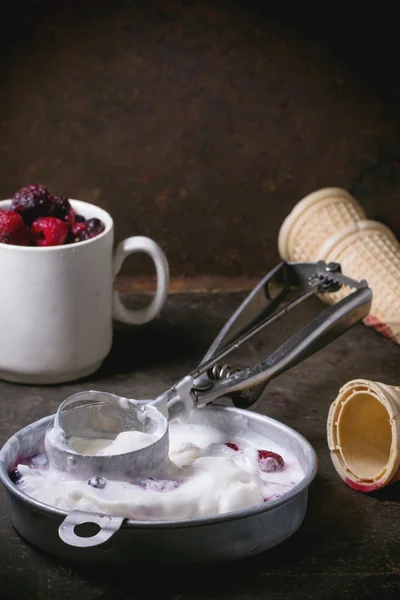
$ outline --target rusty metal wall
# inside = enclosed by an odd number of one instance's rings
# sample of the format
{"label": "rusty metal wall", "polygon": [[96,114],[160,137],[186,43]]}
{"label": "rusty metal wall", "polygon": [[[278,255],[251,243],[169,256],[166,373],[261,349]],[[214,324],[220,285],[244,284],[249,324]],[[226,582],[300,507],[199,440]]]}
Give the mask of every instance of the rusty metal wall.
{"label": "rusty metal wall", "polygon": [[[94,202],[113,212],[118,239],[133,234],[149,234],[167,251],[173,276],[257,276],[277,262],[276,236],[284,216],[303,195],[327,184],[348,187],[364,204],[370,216],[382,219],[400,233],[399,191],[400,170],[397,57],[394,19],[387,14],[350,13],[351,6],[339,3],[317,9],[313,3],[210,0],[203,2],[177,0],[52,2],[21,1],[9,7],[11,13],[1,21],[0,158],[0,187],[3,198],[27,183],[44,183],[55,192]],[[152,270],[145,260],[138,266],[143,274]]]}

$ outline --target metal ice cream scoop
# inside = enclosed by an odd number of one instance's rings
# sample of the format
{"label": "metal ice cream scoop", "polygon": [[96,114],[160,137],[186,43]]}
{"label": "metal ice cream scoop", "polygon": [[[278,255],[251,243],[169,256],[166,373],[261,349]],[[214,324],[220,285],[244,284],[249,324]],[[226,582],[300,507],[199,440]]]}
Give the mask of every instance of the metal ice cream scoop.
{"label": "metal ice cream scoop", "polygon": [[[165,471],[168,460],[168,419],[151,402],[130,400],[108,393],[96,391],[88,391],[74,394],[62,402],[53,421],[46,430],[45,445],[51,464],[60,470],[69,472],[79,478],[87,479],[93,476],[111,479],[132,479],[146,473],[151,473],[157,475],[159,471]],[[122,431],[138,431],[149,435],[156,440],[138,451],[102,456],[78,453],[70,444],[71,438],[94,440],[110,440],[110,444]]]}
{"label": "metal ice cream scoop", "polygon": [[[56,468],[74,473],[77,477],[103,476],[110,479],[132,479],[166,472],[170,465],[168,455],[168,422],[177,419],[185,421],[192,410],[223,397],[229,397],[236,406],[246,408],[255,403],[268,383],[275,377],[303,360],[335,339],[367,315],[371,306],[372,293],[366,281],[357,282],[342,274],[339,263],[281,263],[260,281],[223,327],[199,365],[190,373],[153,401],[136,401],[97,391],[81,392],[66,399],[59,407],[54,422],[47,431],[45,442],[50,461]],[[352,289],[351,293],[343,299],[327,308],[290,338],[266,359],[258,364],[243,369],[224,364],[224,359],[254,336],[298,306],[301,302],[313,295],[338,291],[343,285]],[[140,449],[110,456],[92,456],[78,453],[68,444],[72,437],[114,439],[120,432],[133,430],[151,434],[156,441]],[[294,287],[299,293],[291,300],[284,302]]]}

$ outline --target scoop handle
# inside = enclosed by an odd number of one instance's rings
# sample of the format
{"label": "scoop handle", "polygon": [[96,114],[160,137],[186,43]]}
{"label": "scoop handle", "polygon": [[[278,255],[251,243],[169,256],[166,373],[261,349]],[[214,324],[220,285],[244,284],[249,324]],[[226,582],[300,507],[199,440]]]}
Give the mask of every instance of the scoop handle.
{"label": "scoop handle", "polygon": [[249,407],[256,401],[265,387],[273,378],[289,369],[314,353],[335,339],[365,317],[369,311],[372,299],[372,291],[365,283],[349,295],[335,304],[326,309],[287,341],[263,362],[234,373],[228,378],[217,381],[210,389],[195,391],[199,407],[225,396],[230,396],[236,406]]}

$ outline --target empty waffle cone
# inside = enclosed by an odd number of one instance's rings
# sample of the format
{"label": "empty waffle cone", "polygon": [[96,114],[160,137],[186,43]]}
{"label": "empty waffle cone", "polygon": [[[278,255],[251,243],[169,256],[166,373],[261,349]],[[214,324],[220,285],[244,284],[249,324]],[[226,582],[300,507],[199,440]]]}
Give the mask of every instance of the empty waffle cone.
{"label": "empty waffle cone", "polygon": [[[373,297],[370,313],[363,322],[367,325],[374,327],[380,332],[400,344],[400,243],[390,229],[379,222],[364,220],[358,222],[343,229],[331,236],[320,249],[316,258],[328,262],[337,262],[341,265],[343,273],[356,280],[366,279],[373,292]],[[342,288],[338,293],[324,295],[323,299],[330,303],[336,302],[351,292],[348,288]]]}
{"label": "empty waffle cone", "polygon": [[344,189],[332,187],[321,189],[310,194],[301,200],[287,217],[281,227],[278,239],[278,246],[280,255],[284,261],[302,262],[314,261],[320,248],[328,238],[339,230],[366,218],[366,214],[358,202]]}
{"label": "empty waffle cone", "polygon": [[372,492],[400,479],[400,388],[362,379],[349,382],[341,388],[337,397],[330,407],[327,425],[328,443],[333,463],[341,478],[353,489],[364,492]]}

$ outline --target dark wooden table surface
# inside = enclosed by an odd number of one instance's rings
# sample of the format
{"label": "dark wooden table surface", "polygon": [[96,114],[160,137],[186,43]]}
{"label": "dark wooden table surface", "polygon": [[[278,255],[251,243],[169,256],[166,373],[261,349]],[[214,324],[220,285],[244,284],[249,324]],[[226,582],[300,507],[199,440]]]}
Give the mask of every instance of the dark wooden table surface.
{"label": "dark wooden table surface", "polygon": [[[9,523],[4,489],[0,493],[0,598],[80,599],[131,598],[247,600],[276,599],[400,599],[400,483],[372,495],[365,495],[353,491],[341,482],[332,465],[327,447],[325,430],[328,409],[341,385],[353,378],[363,377],[391,384],[400,384],[400,348],[362,325],[357,325],[353,330],[302,364],[272,382],[254,410],[278,419],[301,432],[313,445],[319,457],[319,471],[310,489],[309,507],[305,522],[293,537],[276,548],[255,557],[227,565],[191,568],[180,571],[156,571],[155,565],[135,571],[135,566],[125,571],[67,564],[36,550],[21,539]],[[0,383],[0,444],[4,443],[10,434],[38,418],[53,413],[63,398],[80,389],[100,389],[134,397],[153,397],[195,366],[224,322],[241,300],[241,294],[203,295],[194,294],[171,296],[161,318],[149,325],[137,328],[116,327],[113,350],[100,371],[88,380],[63,386],[31,387]],[[310,301],[277,328],[255,340],[239,353],[238,361],[249,364],[262,358],[302,321],[309,318],[321,308],[317,299]]]}

